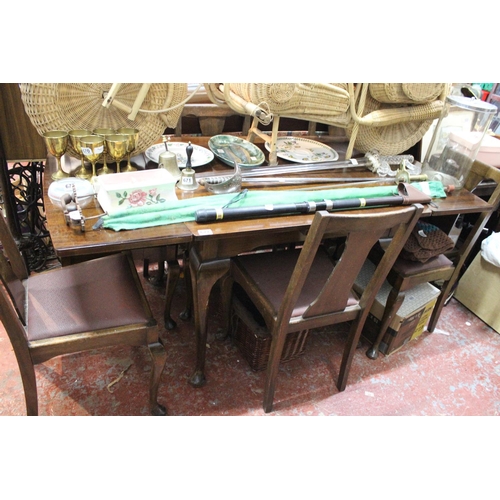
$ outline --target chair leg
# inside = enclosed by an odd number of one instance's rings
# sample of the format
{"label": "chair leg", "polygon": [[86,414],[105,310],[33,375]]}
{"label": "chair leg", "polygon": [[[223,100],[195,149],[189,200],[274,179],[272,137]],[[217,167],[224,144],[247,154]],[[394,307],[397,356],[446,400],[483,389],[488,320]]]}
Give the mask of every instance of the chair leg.
{"label": "chair leg", "polygon": [[160,379],[165,366],[167,355],[161,340],[160,341],[148,345],[148,347],[153,363],[150,381],[150,386],[149,401],[151,414],[155,416],[163,416],[167,414],[166,407],[158,403],[158,391]]}
{"label": "chair leg", "polygon": [[149,277],[149,266],[150,260],[148,259],[144,259],[143,262],[143,277],[146,279],[150,278]]}
{"label": "chair leg", "polygon": [[268,413],[272,411],[277,377],[281,358],[284,346],[286,335],[286,333],[278,330],[277,332],[273,332],[267,369],[264,392],[263,407],[264,411]]}
{"label": "chair leg", "polygon": [[431,314],[427,327],[427,331],[431,333],[433,332],[436,326],[443,308],[448,297],[452,290],[453,286],[449,280],[448,282],[444,283],[435,305]]}
{"label": "chair leg", "polygon": [[23,385],[26,405],[27,413],[28,416],[38,416],[38,400],[37,393],[36,376],[35,371],[33,365],[26,366],[22,364],[19,364],[19,367]]}
{"label": "chair leg", "polygon": [[337,387],[340,392],[344,391],[346,386],[349,373],[355,351],[360,338],[362,330],[369,312],[365,310],[365,313],[357,320],[352,323],[347,341],[345,346],[337,383]]}
{"label": "chair leg", "polygon": [[376,339],[372,346],[367,350],[366,355],[371,359],[377,359],[379,354],[379,347],[394,317],[405,299],[405,292],[399,292],[396,288],[392,288],[387,300],[379,331]]}

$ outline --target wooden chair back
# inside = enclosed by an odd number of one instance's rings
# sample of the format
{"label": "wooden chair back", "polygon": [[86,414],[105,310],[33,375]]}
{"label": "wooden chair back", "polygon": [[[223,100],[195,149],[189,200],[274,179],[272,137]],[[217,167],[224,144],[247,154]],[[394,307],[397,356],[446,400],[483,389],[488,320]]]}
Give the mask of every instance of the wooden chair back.
{"label": "wooden chair back", "polygon": [[388,232],[396,230],[390,250],[385,261],[381,262],[373,276],[370,283],[360,299],[359,304],[361,308],[373,302],[375,292],[381,285],[390,267],[389,263],[395,257],[394,252],[406,238],[408,234],[408,223],[418,210],[413,207],[404,209],[392,210],[388,213],[341,214],[337,213],[320,212],[316,214],[301,251],[281,307],[282,320],[290,322],[292,310],[305,284],[320,245],[327,235],[331,238],[346,238],[343,251],[319,292],[302,315],[302,320],[314,325],[323,323],[329,315],[334,315],[345,310],[355,280],[373,245]]}

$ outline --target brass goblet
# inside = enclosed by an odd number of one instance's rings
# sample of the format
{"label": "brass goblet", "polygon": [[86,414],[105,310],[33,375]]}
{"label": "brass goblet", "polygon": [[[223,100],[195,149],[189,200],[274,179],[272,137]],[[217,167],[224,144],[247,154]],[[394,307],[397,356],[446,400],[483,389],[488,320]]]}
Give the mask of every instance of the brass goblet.
{"label": "brass goblet", "polygon": [[[115,172],[107,165],[107,149],[105,144],[103,156],[103,167],[97,171],[97,175],[101,175],[113,173]],[[116,134],[116,130],[108,128],[98,128],[93,131],[93,134],[101,136],[105,138],[107,135],[111,135]]]}
{"label": "brass goblet", "polygon": [[79,169],[76,174],[76,178],[77,177],[85,179],[90,179],[92,176],[92,172],[86,167],[84,159],[85,158],[81,150],[80,138],[93,134],[90,130],[82,129],[75,129],[68,132],[71,144],[80,155],[81,160],[81,164]]}
{"label": "brass goblet", "polygon": [[123,134],[128,136],[129,140],[127,151],[128,158],[127,165],[123,171],[124,172],[128,172],[138,170],[132,166],[130,160],[131,154],[136,148],[140,131],[138,129],[132,128],[123,127],[117,130],[119,134]]}
{"label": "brass goblet", "polygon": [[120,173],[120,161],[124,158],[127,153],[128,145],[128,136],[121,134],[112,134],[105,137],[106,148],[111,157],[116,161],[117,169],[117,173]]}
{"label": "brass goblet", "polygon": [[68,131],[53,130],[43,133],[43,135],[48,151],[57,159],[57,171],[51,175],[53,180],[59,180],[68,177],[70,175],[63,171],[61,165],[61,158],[66,151],[68,143]]}
{"label": "brass goblet", "polygon": [[92,168],[92,182],[94,183],[97,177],[96,174],[96,162],[101,156],[104,150],[104,137],[96,135],[89,135],[79,138],[80,141],[82,152],[87,159],[91,162]]}

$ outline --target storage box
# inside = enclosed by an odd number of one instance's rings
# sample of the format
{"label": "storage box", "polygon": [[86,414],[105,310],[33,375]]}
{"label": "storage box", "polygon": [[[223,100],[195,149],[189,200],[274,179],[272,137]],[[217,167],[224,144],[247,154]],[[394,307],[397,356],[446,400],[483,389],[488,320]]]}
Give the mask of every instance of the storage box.
{"label": "storage box", "polygon": [[[425,283],[416,286],[406,292],[404,301],[390,325],[379,347],[379,351],[386,355],[392,354],[410,341],[419,337],[424,331],[440,292],[437,288],[429,283]],[[363,331],[363,337],[373,343],[377,338],[387,299],[392,287],[386,280],[378,293],[370,312]],[[361,294],[366,287],[375,269],[375,265],[368,260],[364,265],[354,284],[355,291]]]}
{"label": "storage box", "polygon": [[[231,335],[234,342],[254,372],[266,369],[269,357],[271,342],[271,336],[266,327],[262,317],[251,302],[247,302],[242,298],[243,302],[233,295],[233,302],[231,318]],[[308,330],[298,331],[287,335],[281,358],[281,363],[286,362],[296,358],[304,353],[308,334]]]}
{"label": "storage box", "polygon": [[500,333],[500,268],[490,263],[483,258],[479,252],[476,256],[463,275],[460,280],[454,295],[454,298],[460,302],[489,326],[494,329],[497,333]]}
{"label": "storage box", "polygon": [[134,172],[127,172],[112,174],[108,174],[99,176],[96,184],[97,198],[99,203],[104,211],[111,215],[119,211],[126,209],[131,209],[148,205],[158,205],[159,209],[162,203],[169,200],[176,200],[175,188],[176,180],[171,174],[164,169],[152,169],[150,170],[138,170]]}
{"label": "storage box", "polygon": [[480,147],[477,154],[476,159],[482,162],[495,167],[500,167],[500,140],[490,135],[486,135],[483,139]]}

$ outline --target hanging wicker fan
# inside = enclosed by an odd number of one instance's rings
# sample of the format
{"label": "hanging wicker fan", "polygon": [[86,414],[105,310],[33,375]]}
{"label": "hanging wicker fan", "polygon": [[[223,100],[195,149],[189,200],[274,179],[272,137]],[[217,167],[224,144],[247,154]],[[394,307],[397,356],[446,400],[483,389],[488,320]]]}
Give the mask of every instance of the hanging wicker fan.
{"label": "hanging wicker fan", "polygon": [[[104,83],[20,83],[21,97],[27,114],[39,134],[52,130],[65,130],[106,128],[117,129],[123,127],[137,128],[140,132],[137,146],[134,154],[142,153],[159,139],[166,128],[175,128],[183,110],[183,104],[187,94],[187,83],[155,83],[151,84],[131,83],[118,84]],[[115,86],[116,91],[110,104],[104,105],[106,97]],[[66,152],[72,156],[80,157],[70,144]],[[141,96],[139,110],[134,108],[139,95]]]}

